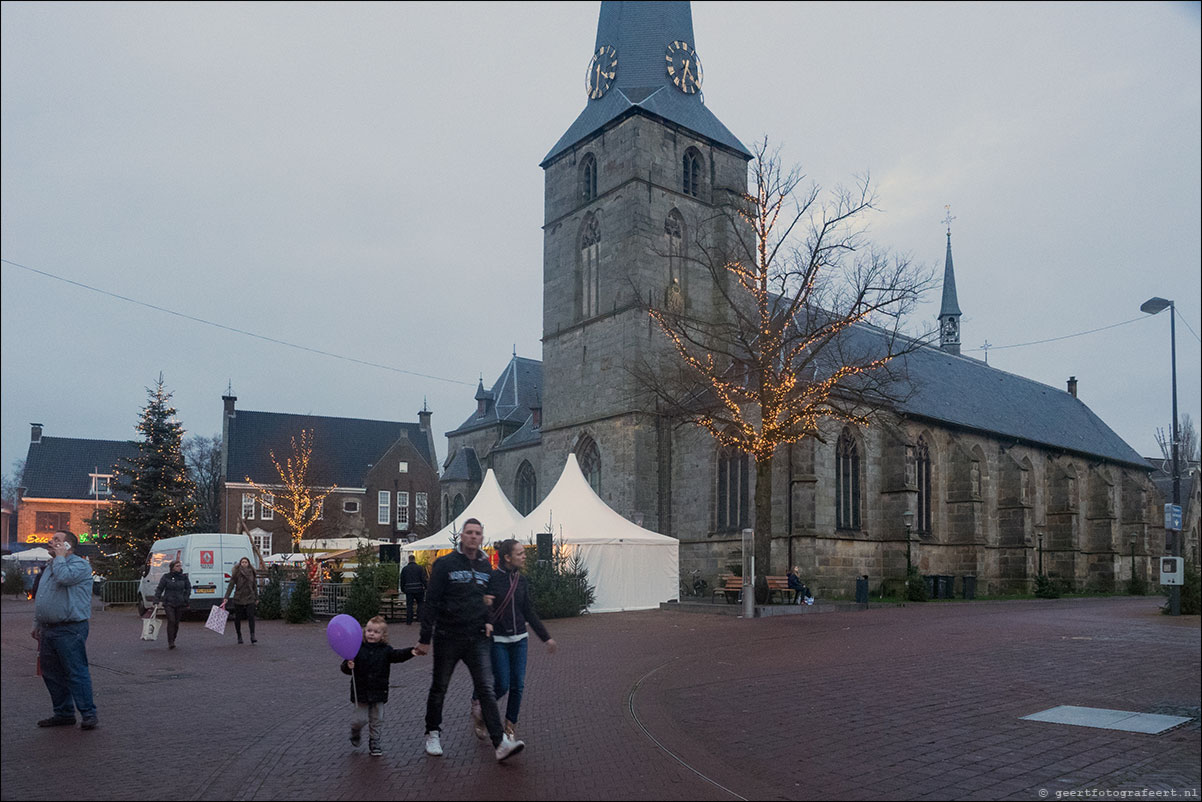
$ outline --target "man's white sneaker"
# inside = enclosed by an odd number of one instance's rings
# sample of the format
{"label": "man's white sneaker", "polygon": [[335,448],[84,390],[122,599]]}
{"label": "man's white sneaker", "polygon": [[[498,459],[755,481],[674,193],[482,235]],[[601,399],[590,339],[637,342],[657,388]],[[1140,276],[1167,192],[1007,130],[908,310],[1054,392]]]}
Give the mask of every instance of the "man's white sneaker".
{"label": "man's white sneaker", "polygon": [[505,734],[496,749],[495,754],[498,762],[502,762],[522,751],[525,745],[523,741],[515,739],[508,734]]}
{"label": "man's white sneaker", "polygon": [[443,756],[443,751],[440,740],[440,732],[436,730],[426,733],[425,744],[425,750],[428,755],[435,756]]}

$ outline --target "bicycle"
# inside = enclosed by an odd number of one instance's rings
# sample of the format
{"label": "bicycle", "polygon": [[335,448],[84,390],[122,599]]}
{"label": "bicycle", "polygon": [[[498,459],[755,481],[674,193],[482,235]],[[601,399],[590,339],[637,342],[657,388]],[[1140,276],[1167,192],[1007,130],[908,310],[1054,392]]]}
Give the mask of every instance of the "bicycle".
{"label": "bicycle", "polygon": [[682,579],[680,583],[680,595],[682,598],[686,596],[701,597],[705,596],[708,590],[708,583],[703,577],[702,579],[700,570],[694,570],[689,574],[690,580]]}

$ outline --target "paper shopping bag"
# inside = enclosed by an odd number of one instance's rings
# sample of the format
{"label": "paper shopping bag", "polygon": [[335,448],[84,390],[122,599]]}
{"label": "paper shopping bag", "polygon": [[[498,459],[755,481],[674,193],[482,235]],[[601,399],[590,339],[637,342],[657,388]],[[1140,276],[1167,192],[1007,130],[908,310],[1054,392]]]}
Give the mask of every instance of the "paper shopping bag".
{"label": "paper shopping bag", "polygon": [[219,634],[224,634],[229,613],[224,609],[218,606],[213,606],[210,611],[205,627]]}

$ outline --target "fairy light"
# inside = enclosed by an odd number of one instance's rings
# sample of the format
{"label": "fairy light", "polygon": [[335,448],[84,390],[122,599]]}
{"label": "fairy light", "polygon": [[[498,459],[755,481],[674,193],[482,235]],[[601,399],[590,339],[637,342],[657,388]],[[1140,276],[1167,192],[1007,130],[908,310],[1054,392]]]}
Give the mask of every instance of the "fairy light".
{"label": "fairy light", "polygon": [[[292,535],[293,550],[296,551],[306,532],[320,520],[324,499],[336,489],[336,484],[324,489],[310,485],[309,474],[313,448],[313,432],[302,428],[299,445],[296,437],[291,438],[292,455],[286,458],[283,464],[276,458],[273,451],[268,454],[282,482],[277,486],[260,486],[247,476],[245,480],[256,492],[260,504],[282,516]],[[316,577],[316,572],[310,565],[311,581]]]}

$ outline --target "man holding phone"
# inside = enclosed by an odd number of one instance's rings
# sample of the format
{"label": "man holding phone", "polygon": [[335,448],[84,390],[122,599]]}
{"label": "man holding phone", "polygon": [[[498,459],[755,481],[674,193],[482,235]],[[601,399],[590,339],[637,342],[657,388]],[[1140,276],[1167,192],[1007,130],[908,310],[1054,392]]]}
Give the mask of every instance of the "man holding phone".
{"label": "man holding phone", "polygon": [[52,558],[44,570],[35,600],[35,637],[39,637],[39,654],[43,679],[53,702],[53,716],[36,722],[39,727],[69,726],[75,724],[75,709],[80,712],[82,730],[94,730],[98,724],[97,712],[93,699],[86,647],[91,614],[92,572],[88,562],[74,553],[79,539],[70,531],[57,531],[48,545]]}

